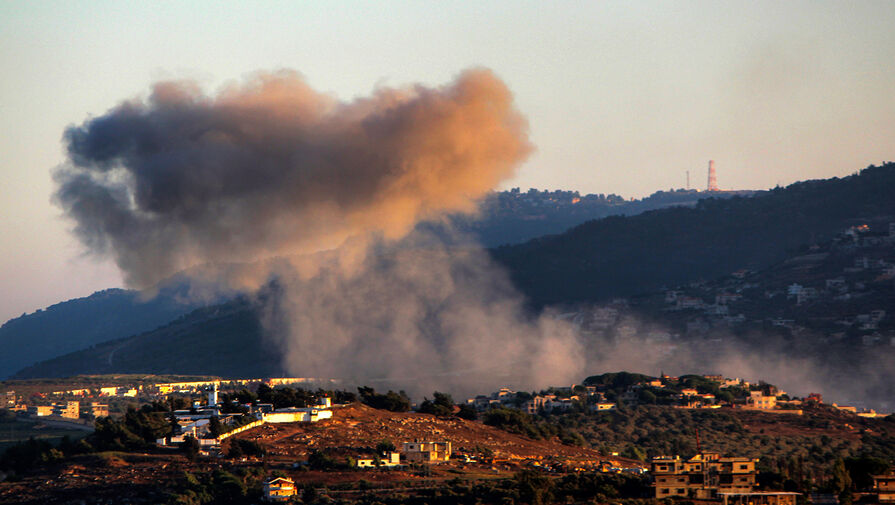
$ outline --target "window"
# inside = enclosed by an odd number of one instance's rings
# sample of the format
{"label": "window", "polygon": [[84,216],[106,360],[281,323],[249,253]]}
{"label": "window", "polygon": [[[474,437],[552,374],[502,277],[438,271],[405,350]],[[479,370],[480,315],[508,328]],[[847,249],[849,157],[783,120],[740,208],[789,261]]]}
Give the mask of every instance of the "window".
{"label": "window", "polygon": [[684,495],[685,494],[685,490],[683,489],[677,489],[676,492],[676,494]]}
{"label": "window", "polygon": [[749,465],[747,464],[741,464],[740,466],[739,464],[739,469],[742,470],[747,470],[749,469]]}

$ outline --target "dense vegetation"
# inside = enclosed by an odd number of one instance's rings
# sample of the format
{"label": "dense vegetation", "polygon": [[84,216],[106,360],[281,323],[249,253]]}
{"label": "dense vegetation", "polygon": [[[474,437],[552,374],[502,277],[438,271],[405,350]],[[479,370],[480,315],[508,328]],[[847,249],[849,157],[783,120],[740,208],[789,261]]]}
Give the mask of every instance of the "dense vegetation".
{"label": "dense vegetation", "polygon": [[[772,414],[684,409],[646,405],[596,413],[577,412],[535,415],[530,415],[515,409],[497,408],[484,413],[484,423],[515,433],[538,439],[556,436],[565,442],[571,437],[606,454],[616,452],[625,457],[642,460],[661,455],[691,456],[697,452],[697,430],[703,449],[729,456],[760,458],[759,468],[768,484],[803,491],[831,486],[836,460],[843,459],[851,475],[850,489],[864,490],[871,485],[869,478],[872,472],[885,473],[895,459],[895,419],[873,420],[850,418],[827,407],[813,406],[805,416],[788,416],[784,419],[774,418]],[[846,424],[858,429],[858,436],[834,436],[816,434]],[[756,431],[746,427],[746,421],[770,426]],[[776,432],[771,428],[776,423],[786,423],[786,433]]]}
{"label": "dense vegetation", "polygon": [[[451,480],[434,488],[412,485],[405,487],[402,482],[378,488],[363,480],[347,485],[339,485],[329,488],[320,484],[310,483],[300,487],[300,498],[296,497],[292,502],[310,505],[375,505],[468,505],[483,504],[506,505],[512,504],[541,505],[548,503],[604,503],[609,500],[627,505],[651,503],[649,481],[645,477],[625,475],[580,474],[554,478],[533,470],[522,470],[511,477],[497,480]],[[262,481],[252,468],[237,470],[231,473],[221,469],[205,473],[185,473],[171,490],[169,503],[183,505],[256,503],[260,495]]]}
{"label": "dense vegetation", "polygon": [[374,389],[369,387],[359,387],[358,389],[361,402],[371,407],[396,412],[405,412],[410,410],[411,402],[407,394],[403,391],[396,393],[390,390],[385,394],[376,393]]}

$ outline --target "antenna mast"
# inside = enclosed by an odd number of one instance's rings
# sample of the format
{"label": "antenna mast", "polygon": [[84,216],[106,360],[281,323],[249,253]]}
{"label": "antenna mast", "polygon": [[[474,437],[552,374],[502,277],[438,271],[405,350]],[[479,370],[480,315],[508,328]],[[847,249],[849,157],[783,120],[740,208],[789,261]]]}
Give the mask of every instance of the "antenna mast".
{"label": "antenna mast", "polygon": [[717,184],[716,173],[715,168],[713,160],[709,160],[708,171],[707,191],[720,191]]}

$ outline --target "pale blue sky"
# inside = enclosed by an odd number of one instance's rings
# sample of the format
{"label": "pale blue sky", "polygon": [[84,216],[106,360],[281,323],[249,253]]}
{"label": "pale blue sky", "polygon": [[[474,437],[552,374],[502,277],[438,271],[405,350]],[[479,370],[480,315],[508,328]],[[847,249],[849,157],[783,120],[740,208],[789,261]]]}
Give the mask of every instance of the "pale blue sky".
{"label": "pale blue sky", "polygon": [[68,225],[50,203],[50,170],[63,159],[60,137],[65,126],[102,113],[122,99],[144,95],[153,80],[188,77],[198,79],[209,91],[254,71],[293,67],[303,73],[314,87],[345,99],[367,94],[376,84],[445,83],[467,66],[491,67],[514,91],[519,109],[528,116],[537,152],[505,186],[572,189],[640,197],[659,189],[684,186],[686,170],[690,170],[692,186],[704,186],[707,159],[715,159],[721,188],[765,188],[802,179],[846,175],[869,164],[895,158],[895,2],[671,2],[99,2],[19,2],[0,0],[0,259],[0,321],[51,303],[121,283],[113,265],[79,257],[80,247],[66,232]]}

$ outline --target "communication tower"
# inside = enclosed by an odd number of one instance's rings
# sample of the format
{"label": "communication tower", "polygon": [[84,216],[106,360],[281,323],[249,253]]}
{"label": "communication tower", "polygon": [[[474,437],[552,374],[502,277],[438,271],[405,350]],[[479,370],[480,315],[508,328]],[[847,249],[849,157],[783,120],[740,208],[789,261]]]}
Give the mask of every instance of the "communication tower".
{"label": "communication tower", "polygon": [[708,171],[707,191],[720,191],[717,184],[716,173],[715,168],[713,160],[709,160]]}

